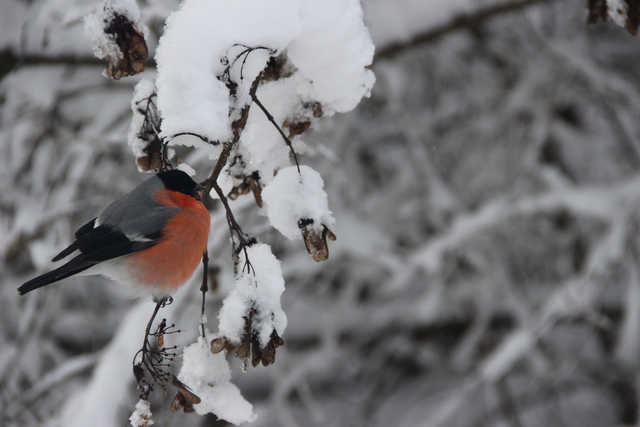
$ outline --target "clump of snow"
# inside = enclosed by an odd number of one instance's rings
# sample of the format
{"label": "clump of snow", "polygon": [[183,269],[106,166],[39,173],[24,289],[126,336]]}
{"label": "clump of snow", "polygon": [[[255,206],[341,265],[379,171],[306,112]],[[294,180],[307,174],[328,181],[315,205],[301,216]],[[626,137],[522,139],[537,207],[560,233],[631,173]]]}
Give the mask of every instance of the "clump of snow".
{"label": "clump of snow", "polygon": [[324,183],[319,173],[307,166],[300,166],[300,174],[295,166],[290,166],[279,171],[272,181],[267,184],[262,192],[262,196],[264,204],[264,210],[272,226],[278,230],[286,237],[292,240],[301,239],[302,235],[299,226],[299,220],[313,220],[312,228],[320,235],[324,226],[330,227],[336,223],[328,206],[328,199],[324,189]]}
{"label": "clump of snow", "polygon": [[150,402],[147,400],[140,399],[136,405],[134,411],[129,419],[131,427],[147,427],[155,423],[151,419],[152,414],[150,406]]}
{"label": "clump of snow", "polygon": [[[159,43],[156,56],[158,67],[158,100],[163,119],[162,131],[164,136],[171,136],[183,132],[194,132],[213,141],[226,141],[232,137],[230,111],[234,106],[240,108],[248,102],[247,95],[252,82],[263,69],[272,52],[280,52],[300,33],[297,0],[276,0],[267,2],[254,0],[185,0],[178,11],[169,17],[165,32]],[[232,95],[224,80],[224,75],[227,68],[234,74],[229,76],[238,86],[236,95]]]}
{"label": "clump of snow", "polygon": [[294,64],[308,79],[308,83],[299,87],[298,91],[304,96],[321,102],[327,113],[349,111],[357,105],[363,96],[369,95],[375,81],[374,73],[364,67],[372,64],[374,47],[367,29],[363,22],[363,13],[359,0],[301,0],[302,33],[288,48],[288,56]]}
{"label": "clump of snow", "polygon": [[103,0],[96,8],[95,12],[84,17],[84,33],[89,37],[95,56],[101,59],[105,58],[111,61],[123,58],[123,54],[117,44],[115,38],[115,34],[110,34],[105,31],[111,24],[117,15],[126,17],[133,25],[136,29],[146,37],[149,32],[148,28],[143,24],[138,6],[135,0]]}
{"label": "clump of snow", "polygon": [[233,424],[237,425],[253,421],[256,417],[253,412],[253,406],[243,398],[238,388],[230,382],[231,376],[230,368],[224,354],[212,354],[206,339],[199,337],[197,341],[184,349],[183,354],[183,364],[177,379],[189,387],[193,393],[200,397],[201,403],[193,405],[196,412],[201,416],[210,413]]}
{"label": "clump of snow", "polygon": [[[303,103],[310,105],[319,101],[325,114],[347,111],[355,107],[363,96],[368,96],[375,80],[372,71],[365,69],[372,61],[374,48],[362,18],[362,10],[358,0],[281,0],[266,2],[259,0],[186,0],[178,11],[168,18],[165,33],[159,42],[156,57],[158,68],[158,105],[163,119],[161,136],[171,138],[177,134],[194,133],[207,141],[188,140],[188,144],[201,148],[211,147],[211,143],[230,141],[233,136],[232,124],[240,117],[242,108],[251,102],[249,91],[254,80],[265,67],[269,58],[284,53],[297,69],[292,76],[264,83],[257,95],[271,112],[279,125],[293,116],[305,117],[310,114],[301,112]],[[249,145],[250,162],[262,162],[252,170],[262,170],[261,178],[268,181],[276,169],[289,163],[287,150],[278,146],[284,143],[273,129],[262,131],[270,126],[258,108],[253,108],[242,136],[241,145]],[[263,160],[256,150],[260,143],[264,143],[262,151],[278,150],[269,157],[272,161]],[[213,159],[218,153],[210,153]]]}
{"label": "clump of snow", "polygon": [[187,164],[183,162],[178,165],[176,169],[180,170],[184,172],[191,177],[193,177],[196,175],[196,171],[190,166]]}
{"label": "clump of snow", "polygon": [[268,344],[274,330],[281,336],[286,328],[287,320],[286,316],[280,305],[280,298],[285,288],[282,272],[279,260],[273,255],[269,246],[265,244],[256,244],[247,248],[246,255],[241,251],[236,280],[229,294],[225,299],[219,315],[219,336],[225,336],[234,346],[239,344],[245,331],[245,320],[251,311],[254,310],[251,327],[257,335],[262,349]]}
{"label": "clump of snow", "polygon": [[[257,105],[252,105],[246,127],[242,134],[241,141],[238,151],[243,157],[247,174],[257,171],[263,183],[267,183],[272,177],[274,171],[290,165],[290,150],[275,126],[271,123]],[[290,77],[279,81],[269,82],[259,87],[257,93],[257,97],[267,109],[277,123],[282,124],[285,120],[297,117],[301,120],[308,119],[302,106],[303,101],[296,89],[300,85],[304,84],[307,80],[299,71]]]}

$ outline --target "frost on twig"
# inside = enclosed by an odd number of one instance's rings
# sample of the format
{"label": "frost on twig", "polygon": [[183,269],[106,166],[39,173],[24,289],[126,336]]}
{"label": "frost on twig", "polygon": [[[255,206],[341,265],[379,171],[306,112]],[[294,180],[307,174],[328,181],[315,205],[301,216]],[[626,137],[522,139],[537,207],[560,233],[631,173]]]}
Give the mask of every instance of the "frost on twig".
{"label": "frost on twig", "polygon": [[166,169],[168,165],[168,150],[165,144],[163,144],[159,136],[161,122],[161,118],[157,108],[157,92],[154,82],[148,79],[142,79],[135,87],[134,93],[131,104],[132,114],[132,120],[128,137],[128,143],[136,157],[136,163],[140,171],[160,171]]}
{"label": "frost on twig", "polygon": [[265,366],[274,363],[276,349],[284,344],[280,337],[286,328],[287,318],[280,305],[280,297],[284,290],[284,281],[279,262],[272,253],[268,245],[255,243],[239,255],[235,282],[231,291],[224,301],[219,316],[219,336],[211,342],[211,353],[219,353],[225,350],[234,354],[245,362],[245,369],[250,361],[254,367],[261,363]]}
{"label": "frost on twig", "polygon": [[105,73],[107,77],[118,80],[122,77],[134,75],[144,71],[144,62],[148,56],[148,50],[145,40],[145,36],[148,32],[141,19],[140,12],[135,0],[103,0],[97,7],[95,12],[85,17],[84,28],[86,35],[90,37],[95,56],[108,61]]}
{"label": "frost on twig", "polygon": [[601,19],[604,21],[611,21],[622,28],[626,28],[630,34],[637,35],[640,22],[640,2],[637,0],[589,0],[587,6],[589,10],[587,21],[588,24],[593,24],[597,22]]}

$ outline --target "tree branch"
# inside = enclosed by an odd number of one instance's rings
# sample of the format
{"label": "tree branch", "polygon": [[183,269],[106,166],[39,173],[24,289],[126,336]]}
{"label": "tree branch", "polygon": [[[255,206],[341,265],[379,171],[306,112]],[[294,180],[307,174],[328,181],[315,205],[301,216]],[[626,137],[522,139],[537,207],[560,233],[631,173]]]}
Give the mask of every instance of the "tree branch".
{"label": "tree branch", "polygon": [[408,40],[399,42],[392,43],[377,50],[374,60],[374,64],[381,60],[388,59],[392,59],[405,52],[421,45],[433,42],[455,31],[468,29],[478,25],[485,21],[500,15],[517,11],[533,6],[557,0],[522,0],[509,3],[500,3],[476,10],[472,13],[465,13],[454,16],[452,20],[439,26],[431,27],[420,33],[416,34]]}

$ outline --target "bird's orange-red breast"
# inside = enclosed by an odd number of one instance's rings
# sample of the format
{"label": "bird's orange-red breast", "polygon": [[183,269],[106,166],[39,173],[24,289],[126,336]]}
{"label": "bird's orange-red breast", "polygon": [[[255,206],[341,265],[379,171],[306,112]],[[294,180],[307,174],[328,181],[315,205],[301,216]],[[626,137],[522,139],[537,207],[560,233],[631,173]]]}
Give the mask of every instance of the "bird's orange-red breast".
{"label": "bird's orange-red breast", "polygon": [[145,250],[129,255],[128,263],[135,272],[140,283],[157,289],[158,293],[171,294],[189,279],[201,261],[203,254],[207,247],[208,237],[210,226],[210,217],[209,213],[201,202],[188,195],[169,190],[162,190],[155,193],[156,200],[162,205],[182,209],[166,223],[164,235],[157,244]]}

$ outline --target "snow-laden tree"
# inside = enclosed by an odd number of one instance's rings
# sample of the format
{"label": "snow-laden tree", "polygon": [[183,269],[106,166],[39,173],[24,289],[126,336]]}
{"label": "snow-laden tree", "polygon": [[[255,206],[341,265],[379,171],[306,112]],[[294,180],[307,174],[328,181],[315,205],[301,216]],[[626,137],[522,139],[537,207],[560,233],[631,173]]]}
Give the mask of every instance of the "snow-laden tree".
{"label": "snow-laden tree", "polygon": [[[96,2],[53,0],[28,3],[12,0],[2,5],[1,28],[0,200],[1,318],[0,395],[1,425],[126,425],[139,395],[130,367],[154,305],[130,299],[115,285],[99,278],[76,279],[19,299],[14,288],[50,263],[49,259],[92,214],[143,179],[137,168],[155,168],[179,157],[201,177],[209,177],[246,104],[252,107],[217,181],[242,232],[230,244],[227,214],[220,201],[211,202],[209,288],[203,320],[199,274],[159,314],[183,332],[162,336],[166,349],[177,344],[174,373],[199,399],[235,398],[238,406],[210,407],[223,419],[254,411],[254,425],[599,426],[638,424],[639,325],[637,213],[640,204],[637,40],[614,24],[632,29],[637,2],[364,0],[364,20],[376,45],[375,88],[354,112],[318,119],[315,106],[294,107],[299,96],[330,104],[294,56],[291,16],[303,28],[301,9],[295,14],[283,6],[315,2],[274,2],[271,39],[195,55],[198,43],[179,42],[181,59],[163,70],[162,55],[173,55],[159,37],[178,37],[179,14],[164,30],[164,21],[180,6],[174,1],[139,2],[141,24],[129,33],[146,35],[150,58],[140,76],[124,76],[117,83],[100,75],[107,63],[94,58],[91,42],[84,34],[84,17],[96,11]],[[278,297],[287,321],[273,365],[242,370],[243,361],[232,356],[245,324],[217,314],[247,308],[246,286],[280,268],[287,288]],[[202,110],[224,112],[229,129],[181,128],[193,115],[165,100],[198,99],[182,90],[172,93],[165,83],[202,83],[195,65],[207,55],[225,59],[207,71],[223,77],[210,85],[232,92],[227,82],[239,84],[236,94]],[[325,191],[328,197],[311,197],[333,213],[313,220],[337,236],[327,261],[316,263],[305,248],[303,233],[279,206],[302,206],[299,177]],[[169,384],[166,398],[159,387],[149,397],[155,425],[213,425],[216,417],[170,412],[176,388]],[[120,66],[117,53],[109,74],[138,72],[142,55],[139,46]],[[207,40],[223,22],[199,28],[197,13],[189,30]],[[269,63],[288,84],[264,76],[252,95],[252,84],[263,69]],[[233,256],[231,247],[247,235],[260,242]],[[290,140],[289,147],[256,98]],[[286,120],[293,109],[310,122]],[[216,386],[199,389],[192,375]],[[247,23],[242,33],[249,37],[260,30]],[[146,406],[141,404],[136,413],[144,423]],[[249,259],[256,271],[239,268]],[[598,17],[613,21],[587,26]],[[344,88],[338,97],[356,93]],[[321,12],[307,15],[320,22]],[[264,146],[256,142],[265,131]]]}

